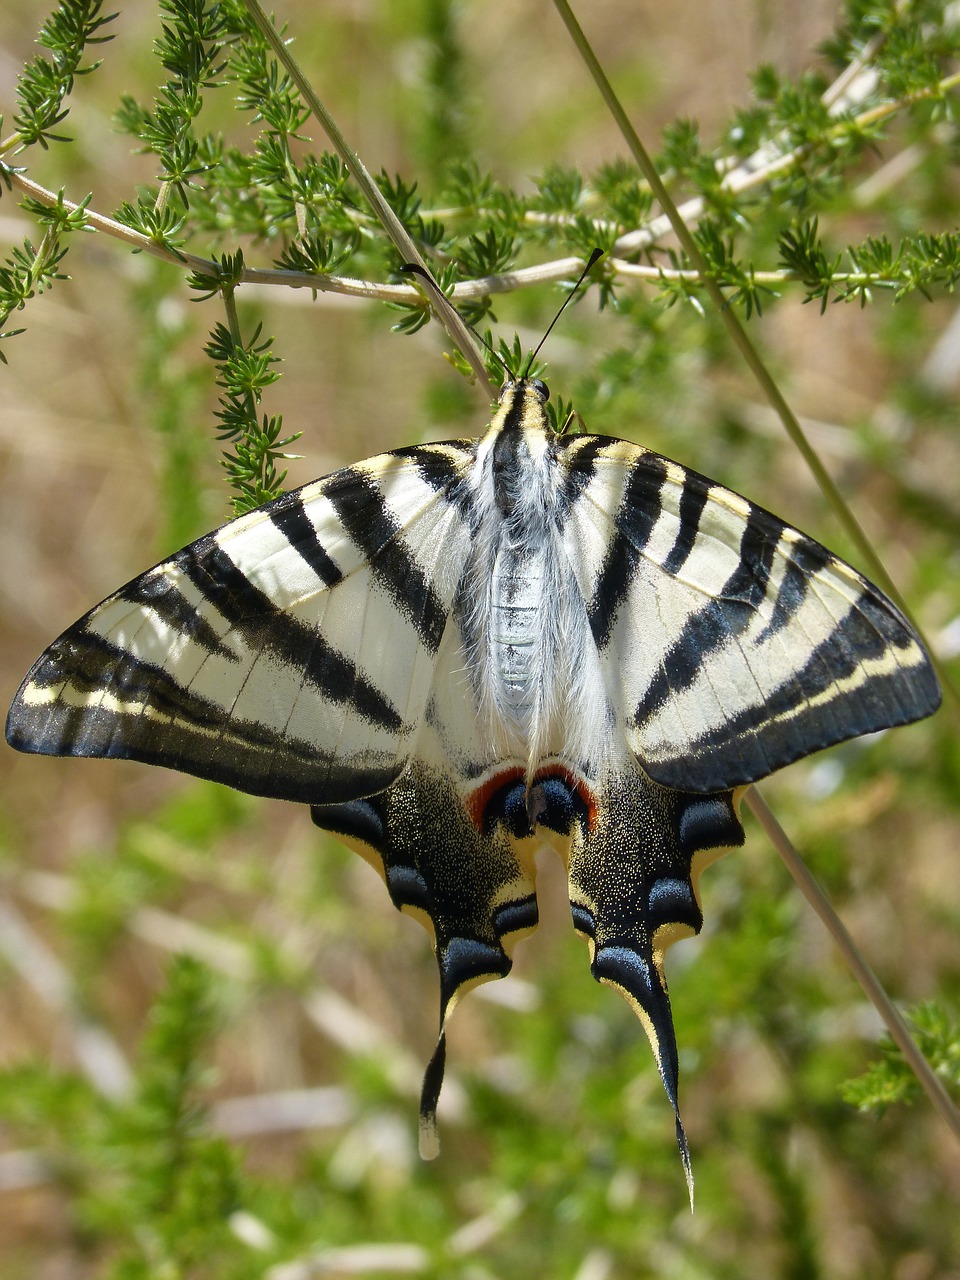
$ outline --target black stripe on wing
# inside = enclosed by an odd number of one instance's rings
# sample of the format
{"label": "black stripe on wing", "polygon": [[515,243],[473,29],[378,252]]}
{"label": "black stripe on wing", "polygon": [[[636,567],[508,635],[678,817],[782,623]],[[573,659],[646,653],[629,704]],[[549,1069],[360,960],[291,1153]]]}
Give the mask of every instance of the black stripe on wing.
{"label": "black stripe on wing", "polygon": [[584,490],[594,477],[597,459],[610,443],[610,438],[593,435],[581,436],[562,436],[553,446],[562,453],[566,464],[561,473],[561,485],[558,491],[561,530]]}
{"label": "black stripe on wing", "polygon": [[826,568],[832,558],[826,548],[807,537],[801,535],[793,540],[789,549],[789,562],[780,583],[769,623],[756,637],[755,642],[760,645],[785,628],[803,604],[817,573]]}
{"label": "black stripe on wing", "polygon": [[637,566],[661,512],[661,492],[667,473],[666,461],[653,453],[640,458],[631,469],[620,505],[613,519],[615,531],[609,543],[588,608],[588,618],[597,646],[602,650],[607,646],[621,606],[633,583]]}
{"label": "black stripe on wing", "polygon": [[767,594],[775,552],[784,527],[783,523],[765,511],[751,506],[749,515],[743,525],[738,566],[718,588],[716,598],[709,600],[686,620],[680,634],[663,655],[660,667],[635,708],[633,720],[638,726],[654,715],[676,694],[692,684],[711,655],[731,638],[735,638],[748,628]]}
{"label": "black stripe on wing", "polygon": [[402,527],[388,509],[386,501],[375,480],[352,468],[331,477],[323,492],[333,505],[347,533],[368,560],[375,576],[386,588],[398,609],[413,623],[423,644],[433,653],[438,650],[449,613],[404,539]]}
{"label": "black stripe on wing", "polygon": [[305,677],[330,701],[336,704],[347,703],[369,723],[399,733],[404,723],[396,708],[350,659],[331,646],[317,631],[275,605],[267,595],[254,585],[210,535],[175,556],[171,563],[180,568],[252,651],[272,651],[289,667],[302,670]]}
{"label": "black stripe on wing", "polygon": [[675,576],[682,569],[693,549],[699,530],[700,520],[708,500],[708,491],[706,487],[685,482],[681,494],[678,509],[679,526],[674,544],[663,563],[664,571]]}
{"label": "black stripe on wing", "polygon": [[192,601],[185,598],[162,569],[144,575],[119,591],[116,597],[138,607],[144,604],[165,624],[180,635],[201,646],[209,652],[229,661],[237,661],[236,654],[221,642],[221,637]]}
{"label": "black stripe on wing", "polygon": [[[465,481],[466,470],[475,460],[478,442],[474,440],[453,440],[434,445],[411,446],[394,452],[397,457],[410,456],[414,458],[421,478],[461,512],[466,519],[470,517],[472,506],[472,495]],[[453,454],[460,455],[455,460]]]}
{"label": "black stripe on wing", "polygon": [[326,586],[330,587],[342,580],[342,573],[320,542],[315,528],[306,512],[303,500],[298,493],[283,497],[270,508],[270,519],[278,530],[282,533],[296,553],[303,559]]}
{"label": "black stripe on wing", "polygon": [[[6,733],[10,746],[33,753],[131,759],[173,768],[257,794],[308,803],[338,802],[383,789],[395,779],[404,762],[370,760],[361,768],[319,748],[316,742],[285,736],[254,720],[225,717],[223,706],[193,694],[160,666],[143,662],[97,635],[76,626],[51,646],[28,676],[8,715]],[[110,701],[106,707],[59,698],[49,703],[37,702],[35,692],[56,689],[66,683],[80,696],[104,693]],[[32,698],[21,696],[29,685],[34,693]]]}

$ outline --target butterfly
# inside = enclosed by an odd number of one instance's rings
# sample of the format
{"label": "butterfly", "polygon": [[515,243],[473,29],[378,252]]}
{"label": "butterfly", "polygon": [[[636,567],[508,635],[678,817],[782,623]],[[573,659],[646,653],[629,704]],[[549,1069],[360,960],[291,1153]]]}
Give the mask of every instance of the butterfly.
{"label": "butterfly", "polygon": [[420,1096],[421,1151],[433,1156],[449,1014],[469,986],[508,974],[514,943],[538,924],[533,853],[547,842],[566,862],[573,926],[588,942],[592,974],[629,1000],[649,1038],[669,1101],[688,1182],[691,1165],[678,1102],[678,1055],[664,970],[666,948],[702,928],[699,877],[707,864],[744,840],[738,805],[747,786],[814,750],[932,714],[941,699],[936,678],[919,638],[890,601],[853,568],[763,508],[675,462],[621,439],[553,430],[543,382],[522,376],[503,385],[496,413],[483,437],[402,448],[349,466],[226,524],[144,573],[91,610],[43,653],[25,678],[8,715],[6,740],[19,750],[44,754],[130,758],[173,768],[260,795],[307,803],[316,823],[365,856],[380,871],[394,904],[431,929],[440,971],[440,1029]]}

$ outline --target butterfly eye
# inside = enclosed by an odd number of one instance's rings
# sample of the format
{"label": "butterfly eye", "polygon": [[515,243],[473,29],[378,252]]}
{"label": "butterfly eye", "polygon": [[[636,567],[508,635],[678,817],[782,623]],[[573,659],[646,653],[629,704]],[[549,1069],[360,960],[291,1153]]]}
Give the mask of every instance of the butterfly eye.
{"label": "butterfly eye", "polygon": [[545,402],[549,399],[549,389],[545,383],[539,379],[531,379],[530,386],[535,390],[542,401]]}

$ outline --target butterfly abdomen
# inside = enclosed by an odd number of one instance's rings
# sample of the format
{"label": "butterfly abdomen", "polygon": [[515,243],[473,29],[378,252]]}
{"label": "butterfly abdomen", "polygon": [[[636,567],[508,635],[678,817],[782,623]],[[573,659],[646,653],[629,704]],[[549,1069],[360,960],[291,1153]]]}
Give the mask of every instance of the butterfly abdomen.
{"label": "butterfly abdomen", "polygon": [[472,478],[478,521],[463,595],[473,603],[461,620],[467,662],[488,736],[497,749],[525,761],[531,776],[540,760],[562,750],[570,723],[579,720],[570,698],[581,685],[574,676],[578,656],[586,646],[588,624],[584,610],[575,608],[575,587],[563,549],[558,486],[561,482],[554,442],[537,385],[522,382],[506,388],[490,430],[479,448]]}
{"label": "butterfly abdomen", "polygon": [[498,687],[498,700],[512,715],[520,727],[527,729],[536,707],[539,687],[538,668],[543,628],[543,554],[523,554],[520,549],[510,546],[501,549],[494,563],[490,585],[490,617],[488,641],[491,651],[491,665]]}

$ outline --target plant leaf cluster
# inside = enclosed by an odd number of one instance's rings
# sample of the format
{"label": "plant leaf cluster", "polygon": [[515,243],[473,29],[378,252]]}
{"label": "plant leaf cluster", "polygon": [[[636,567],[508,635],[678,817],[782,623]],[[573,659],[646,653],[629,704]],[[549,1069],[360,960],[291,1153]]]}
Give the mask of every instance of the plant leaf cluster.
{"label": "plant leaf cluster", "polygon": [[952,293],[960,279],[960,235],[954,232],[933,233],[921,232],[894,247],[886,236],[870,236],[857,245],[847,245],[845,253],[828,249],[820,236],[817,219],[812,219],[784,232],[780,239],[780,262],[801,281],[806,293],[805,301],[820,301],[821,312],[830,300],[869,302],[873,290],[887,290],[898,301],[916,290],[928,298],[939,292]]}
{"label": "plant leaf cluster", "polygon": [[51,58],[39,55],[25,66],[19,78],[17,90],[18,111],[12,117],[17,134],[3,143],[3,150],[22,150],[36,144],[47,150],[50,143],[68,141],[66,136],[52,132],[65,118],[69,109],[63,102],[72,93],[76,77],[88,75],[99,67],[100,61],[81,66],[87,46],[105,44],[114,38],[112,34],[104,34],[103,29],[116,18],[116,14],[103,15],[103,0],[63,0],[42,26],[36,42],[50,52]]}
{"label": "plant leaf cluster", "polygon": [[[889,1036],[885,1034],[879,1056],[866,1072],[844,1084],[842,1094],[844,1101],[862,1111],[880,1115],[896,1104],[912,1105],[923,1097],[918,1082]],[[955,1096],[960,1096],[960,1019],[943,1005],[933,1000],[915,1007],[910,1013],[910,1023],[920,1050]]]}
{"label": "plant leaf cluster", "polygon": [[[44,234],[36,247],[30,238],[25,239],[22,246],[14,246],[10,256],[0,266],[0,327],[6,324],[13,312],[23,310],[30,299],[47,291],[55,281],[68,278],[58,269],[67,252],[66,237],[75,231],[87,229],[85,210],[89,196],[76,208],[67,207],[61,190],[53,207],[27,197],[21,204],[25,211],[35,217]],[[19,333],[22,329],[0,330],[0,342]],[[0,346],[0,362],[6,363],[5,353]]]}
{"label": "plant leaf cluster", "polygon": [[210,1045],[220,1020],[211,974],[195,961],[181,956],[170,964],[167,986],[153,1006],[142,1039],[130,1097],[113,1101],[99,1096],[79,1075],[31,1065],[0,1074],[0,1116],[18,1133],[44,1145],[51,1178],[71,1187],[78,1226],[92,1240],[108,1232],[114,1250],[106,1273],[116,1280],[148,1280],[151,1276],[202,1276],[212,1254],[217,1257],[218,1275],[245,1274],[246,1251],[231,1231],[230,1218],[241,1206],[241,1179],[238,1155],[224,1139],[210,1132],[207,1096],[213,1082],[209,1064]]}
{"label": "plant leaf cluster", "polygon": [[195,289],[222,293],[228,314],[228,324],[217,323],[204,349],[217,368],[220,406],[216,412],[218,438],[232,446],[224,451],[223,466],[237,495],[233,500],[234,514],[239,515],[281,495],[285,471],[277,472],[277,462],[295,457],[286,451],[299,439],[299,433],[283,436],[283,415],[260,415],[259,410],[264,390],[280,379],[275,367],[279,358],[272,353],[273,337],[261,338],[262,326],[258,325],[248,340],[242,337],[233,297],[236,282],[243,268],[243,254],[221,260],[221,273],[213,279],[195,274],[191,282]]}

